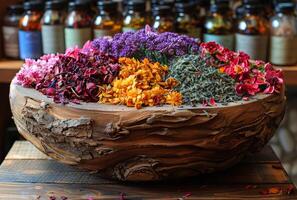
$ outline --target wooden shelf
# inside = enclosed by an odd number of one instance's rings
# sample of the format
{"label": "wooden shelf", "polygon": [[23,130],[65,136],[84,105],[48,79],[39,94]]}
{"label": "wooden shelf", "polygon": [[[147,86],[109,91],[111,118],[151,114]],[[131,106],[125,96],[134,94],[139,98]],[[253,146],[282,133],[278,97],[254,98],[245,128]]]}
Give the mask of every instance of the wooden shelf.
{"label": "wooden shelf", "polygon": [[296,66],[292,66],[278,67],[276,68],[282,69],[284,73],[285,82],[287,86],[297,86],[297,64]]}
{"label": "wooden shelf", "polygon": [[[10,83],[12,79],[21,67],[23,63],[23,61],[19,60],[0,60],[0,83]],[[278,67],[276,68],[282,69],[284,73],[285,81],[286,85],[289,86],[297,86],[297,64],[296,66],[292,66]]]}
{"label": "wooden shelf", "polygon": [[0,60],[0,83],[10,83],[13,78],[17,72],[18,72],[21,67],[23,63],[23,61],[19,60]]}

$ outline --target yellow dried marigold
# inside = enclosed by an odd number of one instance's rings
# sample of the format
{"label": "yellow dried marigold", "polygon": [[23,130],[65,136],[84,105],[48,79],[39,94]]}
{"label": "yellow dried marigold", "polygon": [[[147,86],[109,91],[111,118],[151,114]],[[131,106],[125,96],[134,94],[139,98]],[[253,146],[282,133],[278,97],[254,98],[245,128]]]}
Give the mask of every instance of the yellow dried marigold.
{"label": "yellow dried marigold", "polygon": [[153,63],[146,59],[140,61],[133,58],[126,58],[124,57],[119,59],[119,63],[121,64],[121,69],[117,78],[110,85],[106,85],[101,88],[99,96],[99,102],[102,103],[121,104],[126,105],[130,107],[135,107],[138,109],[144,106],[153,106],[165,104],[168,104],[176,106],[181,105],[182,101],[182,96],[179,92],[173,91],[173,88],[179,84],[177,80],[173,78],[169,78],[165,81],[164,78],[168,71],[168,66],[163,66],[159,63]]}

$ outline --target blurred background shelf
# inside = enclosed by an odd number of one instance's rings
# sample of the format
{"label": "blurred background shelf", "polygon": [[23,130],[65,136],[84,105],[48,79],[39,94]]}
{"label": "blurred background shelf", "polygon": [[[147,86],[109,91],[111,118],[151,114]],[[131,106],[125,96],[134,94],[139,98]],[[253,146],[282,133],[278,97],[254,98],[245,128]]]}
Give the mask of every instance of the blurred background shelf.
{"label": "blurred background shelf", "polygon": [[[9,83],[18,71],[22,65],[23,63],[23,61],[19,60],[0,60],[0,83]],[[279,67],[278,68],[283,70],[286,84],[288,86],[297,86],[297,65],[293,66],[289,66]]]}

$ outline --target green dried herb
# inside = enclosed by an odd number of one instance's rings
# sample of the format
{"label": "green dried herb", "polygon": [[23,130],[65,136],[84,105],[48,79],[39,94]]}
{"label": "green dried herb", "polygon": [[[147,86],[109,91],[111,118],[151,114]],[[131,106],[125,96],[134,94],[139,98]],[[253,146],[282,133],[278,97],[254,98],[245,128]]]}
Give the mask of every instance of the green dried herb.
{"label": "green dried herb", "polygon": [[207,58],[202,58],[198,55],[185,55],[173,61],[170,69],[169,76],[174,78],[180,81],[180,85],[176,89],[183,95],[184,103],[188,105],[196,106],[204,102],[209,102],[213,98],[216,103],[225,104],[236,101],[241,100],[241,97],[236,94],[235,87],[235,82],[232,78],[225,74],[219,72],[217,68],[210,66],[207,62]]}

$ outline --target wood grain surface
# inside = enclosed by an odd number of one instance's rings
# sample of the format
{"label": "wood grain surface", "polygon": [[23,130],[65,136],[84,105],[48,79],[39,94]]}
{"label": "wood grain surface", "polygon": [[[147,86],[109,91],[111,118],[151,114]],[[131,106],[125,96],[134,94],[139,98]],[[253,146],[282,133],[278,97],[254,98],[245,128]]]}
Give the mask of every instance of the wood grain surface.
{"label": "wood grain surface", "polygon": [[220,105],[213,107],[174,107],[170,106],[154,107],[146,107],[139,110],[127,107],[94,103],[88,103],[60,105],[35,90],[25,88],[11,83],[10,100],[15,122],[20,133],[29,141],[33,143],[36,147],[49,156],[63,163],[76,166],[87,170],[99,172],[101,176],[122,181],[150,181],[170,179],[176,179],[221,171],[230,167],[237,163],[246,155],[259,151],[273,135],[283,117],[285,109],[285,102],[284,89],[281,94],[265,95],[259,95],[248,101],[234,102],[226,106]]}
{"label": "wood grain surface", "polygon": [[[152,183],[126,183],[107,180],[83,170],[78,170],[73,167],[59,163],[47,157],[40,157],[40,152],[28,142],[21,141],[15,144],[6,158],[0,167],[0,199],[8,199],[19,200],[23,199],[42,200],[47,200],[51,198],[72,200],[105,199],[153,199],[184,200],[188,199],[207,200],[229,200],[258,199],[260,200],[297,199],[296,189],[292,184],[277,158],[269,147],[264,148],[259,154],[245,158],[241,163],[226,171],[221,173],[217,173],[207,176],[194,177],[191,179],[184,179],[176,181]],[[274,191],[274,193],[267,193],[268,190]]]}

